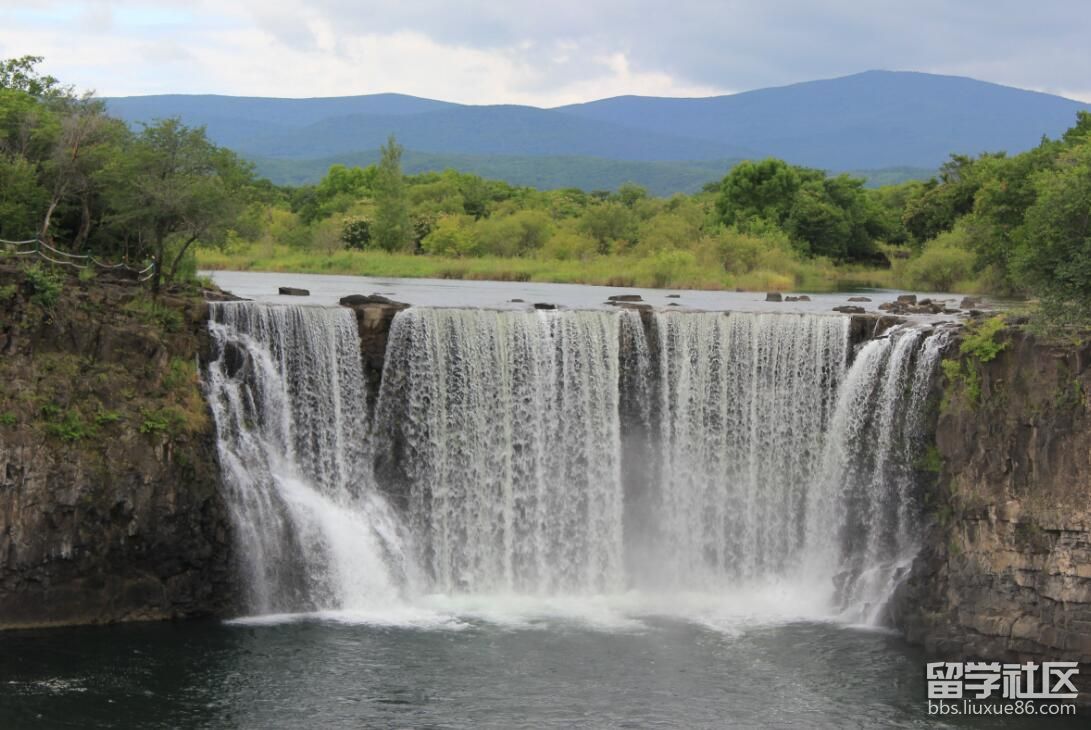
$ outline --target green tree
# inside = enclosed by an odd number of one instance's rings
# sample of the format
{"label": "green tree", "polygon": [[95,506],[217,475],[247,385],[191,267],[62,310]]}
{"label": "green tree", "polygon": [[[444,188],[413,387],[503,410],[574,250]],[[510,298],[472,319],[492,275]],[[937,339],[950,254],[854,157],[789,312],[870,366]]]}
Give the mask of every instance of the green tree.
{"label": "green tree", "polygon": [[363,216],[353,216],[343,219],[340,238],[348,249],[362,250],[368,248],[371,242],[371,223],[369,219]]}
{"label": "green tree", "polygon": [[224,235],[244,207],[244,187],[251,182],[251,170],[230,151],[209,143],[203,128],[189,128],[174,117],[145,127],[108,171],[115,222],[137,236],[139,251],[151,252],[154,261],[153,290],[158,293],[162,280],[173,280],[190,247],[196,242],[213,243]]}
{"label": "green tree", "polygon": [[376,209],[372,230],[373,237],[378,246],[388,251],[402,250],[408,248],[412,241],[412,232],[409,214],[409,203],[404,176],[401,167],[403,149],[392,134],[386,144],[381,147],[381,157],[374,182]]}
{"label": "green tree", "polygon": [[770,158],[760,161],[744,161],[733,167],[721,182],[719,195],[716,201],[716,209],[722,222],[729,226],[759,218],[782,224],[787,220],[804,177],[800,170],[779,159]]}
{"label": "green tree", "polygon": [[792,206],[784,226],[785,230],[796,240],[804,244],[806,252],[816,255],[822,255],[837,259],[847,258],[848,248],[848,240],[852,233],[852,225],[844,210],[835,204],[829,197],[821,184],[809,183],[800,190]]}
{"label": "green tree", "polygon": [[1054,170],[1043,170],[1034,175],[1035,201],[1026,212],[1025,225],[1015,260],[1016,276],[1040,298],[1048,313],[1058,316],[1086,319],[1091,317],[1091,139],[1062,152]]}
{"label": "green tree", "polygon": [[484,253],[502,256],[520,256],[529,254],[541,248],[551,236],[551,224],[549,218],[544,212],[535,210],[520,210],[510,215],[502,216],[497,215],[478,222],[475,226],[476,239]]}
{"label": "green tree", "polygon": [[623,205],[613,202],[607,202],[590,206],[581,217],[578,230],[596,241],[599,253],[605,254],[610,252],[612,245],[616,242],[631,242],[634,236],[634,219],[630,210]]}

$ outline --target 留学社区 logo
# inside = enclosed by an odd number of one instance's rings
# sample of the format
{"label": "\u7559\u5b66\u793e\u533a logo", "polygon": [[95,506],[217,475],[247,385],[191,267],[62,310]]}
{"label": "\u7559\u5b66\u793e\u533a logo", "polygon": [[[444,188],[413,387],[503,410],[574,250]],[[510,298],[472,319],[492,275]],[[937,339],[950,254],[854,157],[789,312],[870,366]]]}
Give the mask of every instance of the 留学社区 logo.
{"label": "\u7559\u5b66\u793e\u533a logo", "polygon": [[1079,674],[1078,662],[1047,661],[1042,663],[1030,662],[1019,664],[992,662],[935,662],[926,664],[926,674],[929,715],[1074,715],[1078,691],[1072,680]]}

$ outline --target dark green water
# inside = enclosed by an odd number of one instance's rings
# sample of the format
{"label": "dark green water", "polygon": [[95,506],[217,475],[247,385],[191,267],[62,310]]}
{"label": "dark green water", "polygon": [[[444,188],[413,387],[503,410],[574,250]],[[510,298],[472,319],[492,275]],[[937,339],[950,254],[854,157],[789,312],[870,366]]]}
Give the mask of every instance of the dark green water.
{"label": "dark green water", "polygon": [[[0,727],[249,728],[470,727],[954,727],[928,716],[923,672],[925,657],[892,635],[820,623],[794,623],[723,631],[675,620],[648,620],[622,630],[592,629],[562,621],[504,627],[491,623],[461,623],[457,629],[428,629],[346,624],[328,619],[263,625],[180,623],[0,633]],[[1066,727],[1060,721],[992,720],[972,727]]]}

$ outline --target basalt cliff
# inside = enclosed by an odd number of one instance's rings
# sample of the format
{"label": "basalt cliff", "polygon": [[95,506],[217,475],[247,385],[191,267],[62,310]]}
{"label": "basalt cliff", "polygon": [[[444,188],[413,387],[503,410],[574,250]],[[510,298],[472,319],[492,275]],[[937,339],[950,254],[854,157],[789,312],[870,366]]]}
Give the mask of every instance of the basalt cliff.
{"label": "basalt cliff", "polygon": [[232,601],[230,527],[220,492],[214,432],[200,389],[198,360],[206,348],[207,304],[194,292],[167,292],[156,304],[130,282],[99,279],[92,283],[43,270],[0,266],[0,628],[174,618],[222,613]]}
{"label": "basalt cliff", "polygon": [[929,467],[938,472],[934,488],[924,496],[929,522],[918,558],[892,604],[895,621],[910,641],[924,645],[933,654],[953,658],[977,658],[1008,662],[1081,661],[1082,692],[1091,691],[1091,345],[1043,340],[1019,328],[1009,328],[953,353],[945,364],[943,390]]}

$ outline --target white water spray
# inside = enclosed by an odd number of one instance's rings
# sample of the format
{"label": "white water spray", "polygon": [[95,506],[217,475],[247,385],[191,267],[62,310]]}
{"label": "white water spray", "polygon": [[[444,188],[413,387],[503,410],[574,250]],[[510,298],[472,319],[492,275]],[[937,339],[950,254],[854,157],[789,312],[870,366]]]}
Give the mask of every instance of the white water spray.
{"label": "white water spray", "polygon": [[370,484],[370,468],[365,458],[365,387],[355,320],[348,309],[272,306],[244,303],[212,303],[210,330],[214,352],[205,380],[218,433],[220,461],[237,537],[238,559],[245,584],[249,610],[259,613],[324,609],[363,608],[394,601],[411,568],[396,515]]}

